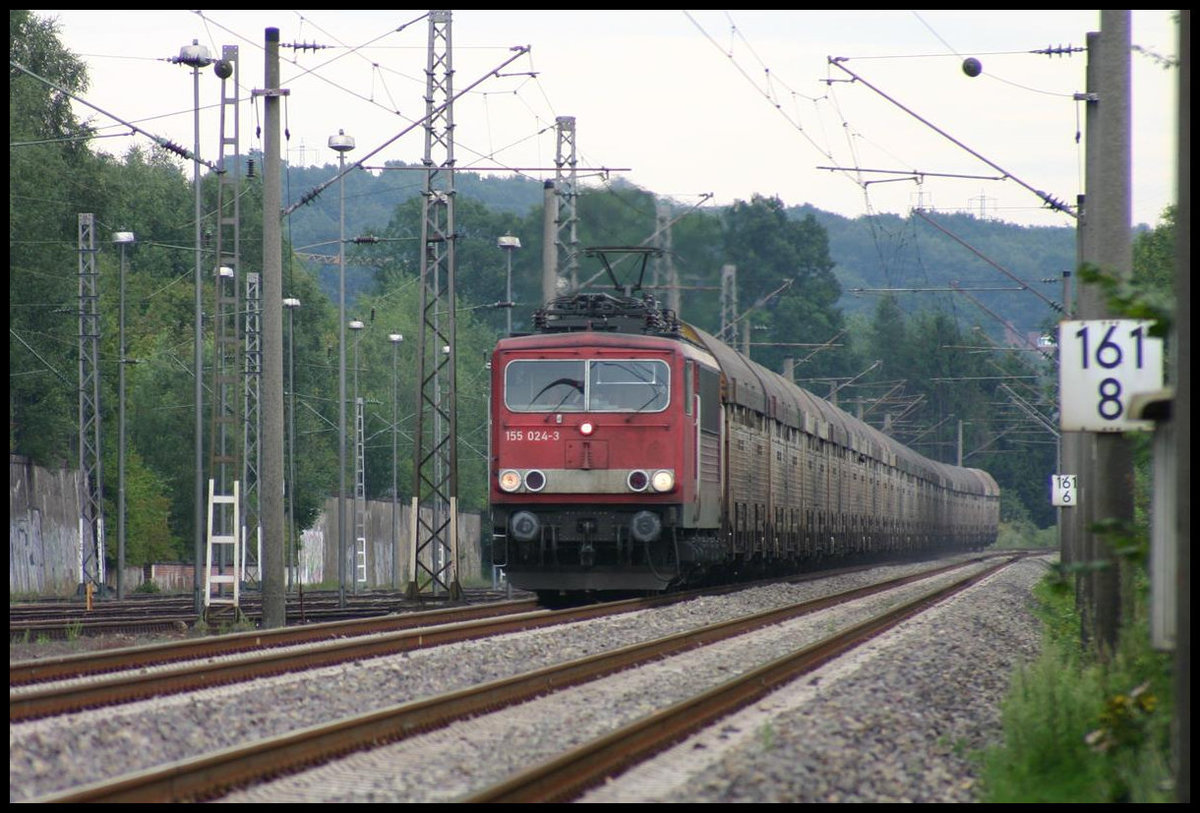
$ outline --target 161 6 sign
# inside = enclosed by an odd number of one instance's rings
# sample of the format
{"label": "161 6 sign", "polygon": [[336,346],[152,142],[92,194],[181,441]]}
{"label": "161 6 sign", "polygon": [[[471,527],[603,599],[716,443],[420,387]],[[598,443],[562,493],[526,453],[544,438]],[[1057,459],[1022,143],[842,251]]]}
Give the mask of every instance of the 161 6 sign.
{"label": "161 6 sign", "polygon": [[1089,320],[1085,321],[1063,321],[1059,325],[1060,428],[1065,431],[1117,432],[1153,428],[1153,422],[1129,419],[1128,404],[1133,394],[1161,389],[1163,385],[1163,341],[1149,336],[1152,320]]}
{"label": "161 6 sign", "polygon": [[1052,505],[1060,507],[1072,507],[1077,504],[1078,482],[1078,475],[1054,474],[1051,479]]}

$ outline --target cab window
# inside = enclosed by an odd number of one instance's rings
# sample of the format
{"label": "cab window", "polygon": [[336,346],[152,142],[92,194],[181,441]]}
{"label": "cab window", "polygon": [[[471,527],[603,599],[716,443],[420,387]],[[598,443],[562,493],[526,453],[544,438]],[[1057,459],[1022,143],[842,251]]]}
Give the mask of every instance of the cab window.
{"label": "cab window", "polygon": [[661,411],[669,404],[668,367],[664,361],[650,359],[635,359],[631,360],[592,360],[589,365],[588,411],[654,412]]}
{"label": "cab window", "polygon": [[557,360],[531,360],[511,361],[505,369],[504,398],[507,409],[517,412],[655,412],[665,410],[670,401],[669,368],[664,361],[651,359]]}
{"label": "cab window", "polygon": [[584,396],[587,377],[586,362],[582,360],[518,360],[510,363],[505,369],[505,403],[509,410],[520,412],[575,412],[584,410]]}

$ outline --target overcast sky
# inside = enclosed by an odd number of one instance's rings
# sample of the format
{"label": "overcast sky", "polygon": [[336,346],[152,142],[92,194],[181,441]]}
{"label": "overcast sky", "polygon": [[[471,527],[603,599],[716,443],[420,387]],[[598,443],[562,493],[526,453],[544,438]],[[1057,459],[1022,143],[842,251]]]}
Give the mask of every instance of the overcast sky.
{"label": "overcast sky", "polygon": [[[726,204],[758,193],[852,217],[879,212],[904,214],[914,205],[993,217],[1026,225],[1071,226],[1074,219],[1047,210],[1026,185],[1072,205],[1083,190],[1083,105],[1072,96],[1085,90],[1086,54],[1065,52],[1086,46],[1086,32],[1100,30],[1099,11],[463,11],[453,12],[451,30],[455,93],[480,82],[453,107],[457,166],[505,175],[517,170],[540,181],[554,178],[556,116],[573,116],[580,185],[590,187],[618,177],[684,204]],[[250,95],[264,85],[264,29],[279,28],[281,43],[322,47],[280,48],[288,159],[294,164],[337,163],[327,138],[342,129],[358,142],[348,161],[359,160],[423,117],[429,25],[423,10],[395,11],[38,11],[59,20],[63,43],[90,66],[88,101],[112,115],[191,149],[195,140],[192,70],[168,61],[196,39],[217,57],[228,44],[239,48],[242,152],[261,148],[262,107]],[[1133,222],[1154,223],[1174,198],[1178,71],[1161,67],[1159,58],[1177,56],[1178,38],[1172,11],[1133,11]],[[218,153],[219,81],[209,67],[201,72],[201,155],[211,161]],[[149,140],[82,104],[76,109],[106,136],[96,146],[118,155]],[[368,168],[392,160],[419,162],[424,154],[423,129],[418,126],[366,161]],[[983,71],[972,79],[961,68],[968,56],[979,60]]]}

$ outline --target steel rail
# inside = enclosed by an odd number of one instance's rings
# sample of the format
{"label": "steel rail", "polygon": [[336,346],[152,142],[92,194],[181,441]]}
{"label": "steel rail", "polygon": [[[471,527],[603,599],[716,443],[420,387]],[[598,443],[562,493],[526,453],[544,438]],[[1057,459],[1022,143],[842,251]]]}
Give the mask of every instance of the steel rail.
{"label": "steel rail", "polygon": [[29,661],[10,662],[10,688],[198,659],[355,636],[370,635],[414,628],[532,611],[537,603],[531,599],[346,620],[200,638],[112,650],[90,652]]}
{"label": "steel rail", "polygon": [[376,747],[479,714],[486,713],[673,654],[739,635],[756,629],[975,564],[970,560],[739,618],[500,679],[442,695],[409,702],[193,758],[39,797],[30,801],[49,803],[82,802],[184,802],[210,799],[230,789],[309,767],[357,750]]}
{"label": "steel rail", "polygon": [[831,637],[770,662],[698,695],[657,712],[459,801],[466,803],[518,803],[570,801],[612,776],[684,739],[689,734],[753,703],[779,687],[815,669],[843,653],[888,630],[950,596],[968,588],[1012,563],[1016,557],[932,592]]}
{"label": "steel rail", "polygon": [[[67,679],[194,659],[358,635],[364,635],[475,618],[485,618],[505,612],[532,611],[537,605],[534,599],[513,601],[382,616],[360,617],[295,626],[266,631],[253,631],[103,651],[97,651],[10,663],[10,687]],[[598,607],[609,607],[604,612],[626,612],[673,603],[704,595],[716,595],[781,581],[775,578],[754,582],[744,582],[594,605],[589,612],[595,613]],[[833,570],[810,572],[781,580],[791,583],[858,572],[862,567],[847,567]],[[340,612],[351,613],[356,608],[347,608]]]}

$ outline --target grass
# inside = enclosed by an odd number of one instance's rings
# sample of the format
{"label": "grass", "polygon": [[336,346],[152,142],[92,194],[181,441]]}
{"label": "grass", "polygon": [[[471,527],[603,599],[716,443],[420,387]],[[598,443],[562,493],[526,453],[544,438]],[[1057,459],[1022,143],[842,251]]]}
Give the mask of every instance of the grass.
{"label": "grass", "polygon": [[1056,550],[1059,546],[1058,531],[1056,526],[1040,529],[1028,522],[1001,522],[997,540],[991,548],[995,550],[1022,550],[1048,548]]}
{"label": "grass", "polygon": [[1146,617],[1147,597],[1144,584],[1137,592],[1136,606],[1112,657],[1102,662],[1080,646],[1080,620],[1075,608],[1074,579],[1051,573],[1034,591],[1045,634],[1040,658],[1016,672],[1003,708],[1003,743],[981,754],[981,801],[993,803],[1133,803],[1165,803],[1174,802],[1170,734],[1173,709],[1171,654],[1152,650]]}
{"label": "grass", "polygon": [[256,624],[238,609],[235,618],[221,620],[218,626],[218,635],[224,635],[234,633],[253,631],[258,628]]}
{"label": "grass", "polygon": [[758,732],[758,736],[761,747],[764,752],[772,750],[775,744],[776,736],[775,728],[769,720],[762,724]]}

